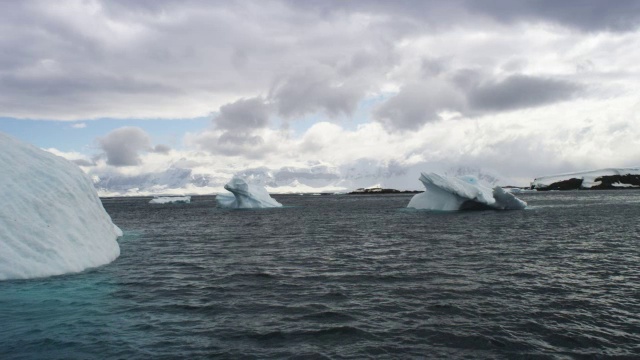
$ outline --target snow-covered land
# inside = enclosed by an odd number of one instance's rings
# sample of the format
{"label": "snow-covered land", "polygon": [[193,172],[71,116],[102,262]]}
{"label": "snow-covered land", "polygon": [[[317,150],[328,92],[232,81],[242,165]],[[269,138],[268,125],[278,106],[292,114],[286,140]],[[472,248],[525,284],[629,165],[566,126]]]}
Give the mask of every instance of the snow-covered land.
{"label": "snow-covered land", "polygon": [[548,190],[589,189],[623,188],[640,187],[640,168],[609,168],[598,170],[570,173],[539,177],[530,184],[533,189]]}
{"label": "snow-covered land", "polygon": [[157,204],[178,203],[190,203],[191,199],[191,196],[167,196],[163,197],[157,197],[153,199],[148,203],[152,204]]}
{"label": "snow-covered land", "polygon": [[77,272],[109,263],[119,256],[120,250],[116,240],[122,233],[104,209],[91,180],[74,164],[62,158],[0,133],[0,198],[2,202],[0,209],[0,280],[42,277]]}
{"label": "snow-covered land", "polygon": [[282,207],[282,205],[271,197],[264,187],[257,185],[248,184],[246,181],[238,177],[234,177],[223,187],[232,194],[225,193],[217,194],[216,199],[217,205],[222,208],[240,209],[255,208],[265,208]]}
{"label": "snow-covered land", "polygon": [[467,210],[493,209],[498,210],[514,210],[523,209],[527,206],[526,202],[522,201],[498,186],[492,188],[475,177],[471,176],[464,176],[456,177],[440,175],[435,173],[422,173],[419,179],[424,185],[425,191],[414,196],[408,204],[409,208],[444,211]]}

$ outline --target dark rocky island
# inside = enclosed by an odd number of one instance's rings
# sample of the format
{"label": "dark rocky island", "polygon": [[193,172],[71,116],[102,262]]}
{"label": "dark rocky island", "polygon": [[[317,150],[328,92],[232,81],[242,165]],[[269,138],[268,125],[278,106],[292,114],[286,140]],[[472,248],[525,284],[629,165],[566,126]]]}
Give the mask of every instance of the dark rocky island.
{"label": "dark rocky island", "polygon": [[609,190],[632,189],[640,189],[640,169],[635,169],[606,169],[580,173],[560,175],[537,178],[531,183],[531,188],[540,191],[565,190]]}

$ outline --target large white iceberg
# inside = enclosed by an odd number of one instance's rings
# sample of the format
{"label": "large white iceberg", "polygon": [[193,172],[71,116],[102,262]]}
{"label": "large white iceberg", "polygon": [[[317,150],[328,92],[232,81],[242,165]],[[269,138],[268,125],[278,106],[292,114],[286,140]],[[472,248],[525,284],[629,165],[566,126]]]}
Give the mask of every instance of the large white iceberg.
{"label": "large white iceberg", "polygon": [[425,186],[425,191],[414,196],[408,205],[409,208],[423,209],[443,211],[468,210],[494,209],[499,210],[508,210],[523,209],[527,206],[526,202],[522,201],[498,186],[492,188],[483,184],[476,178],[472,176],[465,176],[453,177],[445,176],[434,173],[422,173],[419,179]]}
{"label": "large white iceberg", "polygon": [[152,199],[149,203],[152,204],[157,204],[178,203],[190,203],[191,199],[191,196],[166,196],[162,197],[156,197]]}
{"label": "large white iceberg", "polygon": [[116,238],[123,234],[104,209],[90,178],[81,171],[78,166],[62,158],[0,133],[0,238],[0,280],[41,277],[75,272],[109,263],[119,257],[120,251]]}
{"label": "large white iceberg", "polygon": [[225,193],[216,195],[216,199],[217,205],[222,208],[240,209],[251,208],[265,208],[282,207],[282,205],[271,197],[264,187],[249,184],[239,177],[234,177],[223,187],[232,194]]}

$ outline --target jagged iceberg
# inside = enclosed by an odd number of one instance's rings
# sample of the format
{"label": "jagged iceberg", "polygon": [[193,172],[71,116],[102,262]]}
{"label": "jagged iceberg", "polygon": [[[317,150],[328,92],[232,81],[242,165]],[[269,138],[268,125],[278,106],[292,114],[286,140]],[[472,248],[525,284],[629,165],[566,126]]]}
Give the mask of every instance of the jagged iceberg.
{"label": "jagged iceberg", "polygon": [[168,196],[164,197],[157,197],[152,199],[149,203],[152,204],[157,204],[178,203],[190,203],[191,199],[191,196]]}
{"label": "jagged iceberg", "polygon": [[33,278],[77,272],[109,263],[116,259],[120,253],[117,237],[122,235],[121,230],[113,224],[110,217],[105,210],[89,177],[82,172],[78,166],[62,158],[0,133],[0,198],[2,202],[0,209],[0,280]]}
{"label": "jagged iceberg", "polygon": [[425,186],[425,191],[414,196],[408,204],[409,208],[423,209],[443,211],[492,209],[499,210],[514,210],[526,208],[527,204],[513,195],[505,191],[499,186],[492,188],[481,183],[477,178],[470,176],[449,177],[433,173],[422,173],[419,179]]}
{"label": "jagged iceberg", "polygon": [[216,199],[217,205],[222,208],[242,209],[247,208],[265,208],[282,207],[282,205],[271,197],[264,187],[249,184],[239,177],[234,177],[223,187],[232,194],[217,194]]}

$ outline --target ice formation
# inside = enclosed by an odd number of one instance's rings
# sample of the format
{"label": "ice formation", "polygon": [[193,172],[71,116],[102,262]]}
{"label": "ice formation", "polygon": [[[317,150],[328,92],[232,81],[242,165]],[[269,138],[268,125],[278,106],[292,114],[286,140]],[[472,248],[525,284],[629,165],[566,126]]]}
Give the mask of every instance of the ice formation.
{"label": "ice formation", "polygon": [[493,209],[500,210],[523,209],[527,206],[526,202],[522,201],[498,186],[491,188],[482,184],[478,179],[472,176],[449,177],[433,173],[422,173],[419,179],[425,186],[425,191],[414,196],[407,207],[412,208],[445,211]]}
{"label": "ice formation", "polygon": [[152,204],[157,204],[178,203],[190,203],[191,197],[192,196],[168,196],[164,197],[157,197],[153,199],[148,203]]}
{"label": "ice formation", "polygon": [[217,205],[222,208],[244,209],[245,208],[263,208],[282,207],[282,205],[271,197],[264,187],[249,184],[239,177],[234,177],[223,187],[232,194],[217,194],[216,199]]}
{"label": "ice formation", "polygon": [[116,239],[123,234],[104,209],[89,177],[82,172],[78,166],[62,158],[0,133],[0,198],[2,202],[0,209],[0,280],[33,278],[77,272],[109,263],[119,256],[120,250]]}

